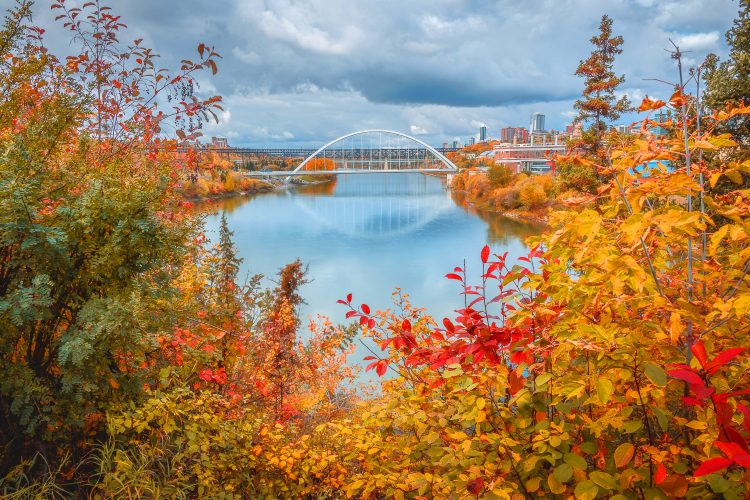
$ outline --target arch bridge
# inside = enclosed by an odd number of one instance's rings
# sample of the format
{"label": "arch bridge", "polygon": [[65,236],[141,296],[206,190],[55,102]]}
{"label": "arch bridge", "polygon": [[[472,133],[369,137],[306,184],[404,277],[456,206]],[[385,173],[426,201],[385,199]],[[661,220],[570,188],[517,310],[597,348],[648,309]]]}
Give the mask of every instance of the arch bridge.
{"label": "arch bridge", "polygon": [[292,171],[267,171],[247,172],[246,175],[257,177],[284,177],[285,182],[289,182],[293,176],[331,174],[404,173],[415,172],[453,173],[458,171],[457,166],[436,149],[420,140],[406,134],[388,130],[374,129],[353,132],[340,137],[322,146],[305,159]]}

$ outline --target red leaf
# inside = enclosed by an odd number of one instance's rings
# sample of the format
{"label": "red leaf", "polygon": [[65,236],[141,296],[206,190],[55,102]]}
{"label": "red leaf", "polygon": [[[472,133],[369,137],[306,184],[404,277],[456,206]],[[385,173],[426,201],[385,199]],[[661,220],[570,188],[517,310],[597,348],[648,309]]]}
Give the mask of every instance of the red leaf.
{"label": "red leaf", "polygon": [[479,495],[483,489],[484,483],[483,478],[480,477],[472,480],[467,483],[467,490],[473,495]]}
{"label": "red leaf", "polygon": [[443,324],[449,333],[453,333],[455,329],[455,327],[448,317],[443,319]]}
{"label": "red leaf", "polygon": [[694,473],[695,478],[716,472],[725,468],[732,464],[732,461],[726,458],[722,457],[717,457],[705,461],[699,466]]}
{"label": "red leaf", "polygon": [[705,404],[704,402],[695,398],[689,397],[681,397],[682,401],[687,405],[698,406],[704,406]]}
{"label": "red leaf", "polygon": [[402,323],[402,329],[408,332],[412,331],[411,330],[411,324],[408,319],[404,319]]}
{"label": "red leaf", "polygon": [[387,361],[385,360],[381,360],[377,362],[376,367],[376,372],[378,376],[382,376],[386,373],[387,369]]}
{"label": "red leaf", "polygon": [[542,257],[543,253],[540,249],[540,244],[537,244],[536,246],[532,248],[528,255],[533,258],[538,258]]}
{"label": "red leaf", "polygon": [[348,293],[346,299],[347,303],[351,303],[352,299],[352,293]]}
{"label": "red leaf", "polygon": [[450,273],[445,275],[446,278],[454,280],[463,281],[461,277],[457,274],[453,273]]}
{"label": "red leaf", "polygon": [[747,455],[747,449],[743,449],[740,445],[735,442],[727,442],[717,441],[715,444],[726,456],[733,460],[735,460],[738,455]]}
{"label": "red leaf", "polygon": [[730,361],[739,355],[745,348],[732,348],[724,351],[719,354],[704,367],[707,371],[711,374],[715,373],[719,369],[724,366]]}
{"label": "red leaf", "polygon": [[662,463],[658,463],[656,472],[654,476],[654,480],[657,485],[660,484],[666,479],[667,473],[666,469]]}
{"label": "red leaf", "polygon": [[668,375],[675,379],[682,380],[692,385],[694,384],[697,385],[704,386],[702,379],[694,372],[683,369],[678,369],[676,370],[672,370],[668,372]]}
{"label": "red leaf", "polygon": [[513,395],[521,389],[525,384],[526,379],[523,377],[518,375],[515,370],[511,371],[508,377],[509,389],[510,394]]}
{"label": "red leaf", "polygon": [[361,306],[361,310],[366,314],[370,314],[370,309],[368,305],[366,304],[362,304]]}
{"label": "red leaf", "polygon": [[513,352],[512,352],[510,356],[510,359],[512,363],[519,364],[525,362],[526,358],[526,353],[522,350],[517,350]]}
{"label": "red leaf", "polygon": [[691,350],[693,354],[698,360],[701,366],[705,369],[707,362],[707,355],[705,347],[701,340],[699,340],[691,346]]}
{"label": "red leaf", "polygon": [[490,251],[489,245],[485,245],[482,250],[481,253],[481,258],[483,263],[487,263],[489,257]]}
{"label": "red leaf", "polygon": [[750,433],[750,408],[740,403],[737,405],[737,409],[743,414],[743,426],[746,432]]}

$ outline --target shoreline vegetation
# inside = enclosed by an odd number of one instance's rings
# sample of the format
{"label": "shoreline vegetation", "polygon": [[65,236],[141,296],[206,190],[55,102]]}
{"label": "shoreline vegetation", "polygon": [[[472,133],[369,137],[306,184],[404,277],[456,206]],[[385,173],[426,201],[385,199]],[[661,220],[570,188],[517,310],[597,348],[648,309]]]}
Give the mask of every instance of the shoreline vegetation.
{"label": "shoreline vegetation", "polygon": [[176,191],[188,202],[201,202],[224,199],[236,196],[244,196],[270,192],[277,190],[331,183],[335,181],[335,177],[326,175],[302,176],[294,178],[289,184],[285,184],[279,180],[270,181],[245,177],[239,171],[210,170],[193,176],[181,181]]}
{"label": "shoreline vegetation", "polygon": [[531,176],[524,174],[514,174],[508,168],[501,165],[492,165],[487,173],[477,171],[473,169],[467,169],[455,175],[449,187],[451,191],[464,197],[464,202],[471,204],[480,210],[490,211],[506,217],[546,225],[549,220],[549,212],[560,207],[561,203],[555,196],[555,184],[554,179],[551,175]]}

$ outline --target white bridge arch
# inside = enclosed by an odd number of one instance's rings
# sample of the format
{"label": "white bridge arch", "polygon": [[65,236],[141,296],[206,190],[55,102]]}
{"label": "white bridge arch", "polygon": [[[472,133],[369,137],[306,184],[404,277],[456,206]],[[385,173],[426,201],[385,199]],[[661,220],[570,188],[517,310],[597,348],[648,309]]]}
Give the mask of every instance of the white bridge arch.
{"label": "white bridge arch", "polygon": [[[450,173],[458,171],[457,166],[435,148],[416,138],[400,132],[381,129],[369,129],[349,133],[325,144],[304,160],[286,177],[285,182],[289,182],[294,175],[303,175],[307,173],[361,173],[400,172],[445,172]],[[311,171],[307,169],[308,165],[316,165],[317,160],[322,160],[323,169],[319,170],[315,168]],[[358,138],[359,144],[355,144]]]}

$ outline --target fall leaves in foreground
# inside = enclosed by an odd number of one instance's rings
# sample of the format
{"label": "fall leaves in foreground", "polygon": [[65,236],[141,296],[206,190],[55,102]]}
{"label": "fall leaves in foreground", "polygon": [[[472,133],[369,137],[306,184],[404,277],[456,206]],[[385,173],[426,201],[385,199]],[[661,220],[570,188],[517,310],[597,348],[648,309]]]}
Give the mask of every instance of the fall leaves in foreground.
{"label": "fall leaves in foreground", "polygon": [[[392,311],[373,311],[350,296],[342,300],[355,326],[341,328],[322,320],[301,333],[299,286],[306,280],[302,262],[291,263],[279,273],[276,286],[264,289],[257,278],[238,279],[239,262],[225,221],[218,242],[209,244],[176,193],[183,162],[166,153],[175,143],[153,141],[169,120],[187,138],[219,99],[193,100],[190,88],[195,71],[216,71],[216,52],[201,45],[198,64],[189,61],[173,76],[154,68],[152,53],[137,43],[122,48],[116,38],[123,25],[108,9],[89,2],[77,10],[56,2],[64,23],[95,47],[61,63],[46,53],[39,30],[27,27],[29,7],[23,2],[6,23],[0,37],[8,56],[0,62],[0,81],[9,91],[0,97],[0,265],[0,490],[5,497],[194,497],[523,498],[534,497],[597,498],[742,497],[748,494],[750,422],[747,338],[750,329],[748,175],[745,138],[729,135],[750,113],[741,103],[697,119],[695,98],[681,88],[665,101],[645,100],[642,132],[634,141],[609,141],[596,158],[573,155],[566,161],[596,171],[607,182],[584,204],[553,215],[546,234],[530,242],[532,250],[518,262],[482,249],[483,273],[471,277],[459,266],[445,276],[461,287],[456,314],[436,322],[398,293]],[[369,368],[383,376],[379,394],[362,394],[351,387],[355,374],[345,361],[357,329],[376,342]],[[155,94],[179,103],[162,112]],[[645,177],[638,168],[648,162],[662,163]]]}
{"label": "fall leaves in foreground", "polygon": [[[394,311],[374,311],[348,296],[341,301],[357,325],[381,347],[367,363],[383,378],[381,396],[361,401],[332,384],[327,390],[336,411],[320,411],[322,399],[291,414],[279,414],[272,405],[259,413],[247,398],[233,400],[222,394],[224,383],[168,392],[125,414],[110,416],[110,430],[132,469],[149,455],[177,462],[181,472],[165,477],[163,487],[210,493],[299,497],[307,495],[405,498],[462,497],[515,498],[556,495],[584,498],[740,497],[747,493],[750,387],[747,377],[748,287],[746,281],[750,251],[746,222],[750,206],[743,182],[749,164],[725,158],[723,152],[736,146],[728,136],[712,132],[724,120],[750,113],[750,107],[718,112],[688,138],[694,176],[706,179],[704,190],[683,168],[653,170],[647,179],[633,175],[634,167],[651,160],[679,165],[685,148],[676,123],[673,136],[657,137],[647,134],[652,119],[646,118],[644,136],[622,149],[612,148],[605,168],[613,178],[597,204],[555,214],[550,231],[533,242],[533,250],[515,264],[485,248],[480,252],[484,268],[475,285],[460,266],[445,276],[457,283],[464,298],[455,316],[437,322],[397,294]],[[643,107],[680,106],[688,96],[678,92],[666,103],[646,102]],[[706,210],[687,210],[686,190],[703,199]],[[104,476],[122,483],[128,469],[113,466]],[[162,436],[155,447],[144,447],[148,435]],[[692,266],[688,266],[688,241],[693,248]]]}

